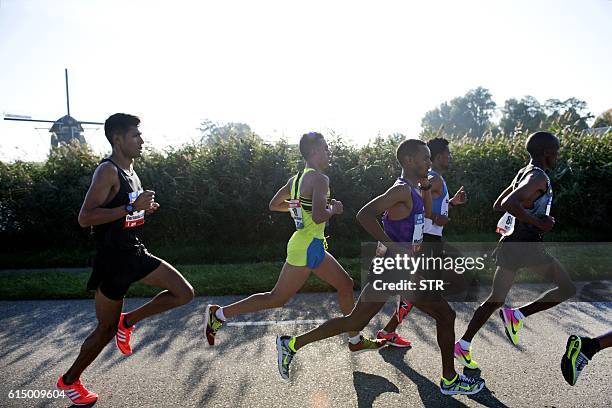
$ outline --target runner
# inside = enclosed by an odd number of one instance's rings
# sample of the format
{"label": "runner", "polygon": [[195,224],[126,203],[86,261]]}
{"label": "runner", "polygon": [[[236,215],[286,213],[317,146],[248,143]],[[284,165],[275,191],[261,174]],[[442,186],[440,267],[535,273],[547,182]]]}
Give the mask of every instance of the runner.
{"label": "runner", "polygon": [[[442,233],[443,228],[450,220],[448,216],[448,207],[464,204],[467,200],[465,191],[462,186],[450,201],[446,182],[442,176],[450,164],[451,155],[448,146],[448,140],[438,137],[426,142],[431,154],[431,168],[428,173],[429,181],[432,185],[431,190],[432,207],[431,218],[425,218],[425,226],[423,232],[423,251],[427,257],[441,257],[443,252]],[[396,332],[397,327],[412,308],[412,304],[400,300],[400,305],[396,319],[391,319],[385,328],[376,332],[376,338],[387,340],[387,345],[397,347],[408,347],[412,344]],[[456,287],[459,280],[455,279],[458,275],[453,273],[450,280]]]}
{"label": "runner", "polygon": [[[494,210],[506,211],[497,227],[503,235],[496,250],[496,262],[497,268],[494,275],[492,292],[476,311],[464,335],[455,345],[455,357],[465,366],[473,369],[479,367],[472,357],[471,340],[496,309],[502,308],[499,313],[507,336],[514,345],[518,345],[518,332],[523,325],[526,317],[554,306],[575,295],[575,288],[568,274],[557,260],[545,252],[543,241],[543,234],[550,231],[556,222],[549,214],[552,202],[552,190],[549,178],[545,171],[553,169],[559,154],[559,139],[549,132],[536,132],[527,139],[525,146],[531,158],[527,166],[519,170],[511,185],[503,191],[494,204]],[[557,287],[544,293],[536,300],[519,308],[503,307],[506,297],[513,283],[517,270],[527,267],[550,273]]]}
{"label": "runner", "polygon": [[[256,294],[228,306],[208,305],[205,312],[206,320],[206,337],[209,344],[214,346],[216,334],[226,320],[242,314],[284,306],[288,300],[298,292],[312,272],[321,279],[333,286],[338,292],[340,308],[344,314],[349,314],[354,305],[353,288],[353,280],[331,254],[327,252],[324,231],[326,223],[332,216],[342,214],[343,206],[341,202],[330,198],[329,179],[323,172],[329,166],[329,149],[324,137],[319,133],[309,133],[302,136],[299,145],[300,151],[306,162],[305,169],[289,179],[271,200],[269,207],[271,211],[289,212],[295,223],[296,230],[287,244],[287,257],[275,287],[269,292]],[[351,352],[375,350],[384,345],[384,341],[367,339],[355,331],[349,334],[349,348]]]}
{"label": "runner", "polygon": [[[449,192],[443,175],[448,169],[450,165],[451,155],[448,145],[448,140],[441,138],[435,138],[428,141],[427,144],[431,153],[432,166],[428,173],[429,179],[432,185],[431,191],[432,201],[432,218],[425,218],[424,237],[424,242],[428,242],[441,244],[444,226],[448,224],[450,220],[448,216],[449,212],[449,208],[464,204],[467,200],[466,193],[462,185],[450,201],[449,198]],[[436,248],[435,254],[441,255],[442,245]]]}
{"label": "runner", "polygon": [[568,383],[573,386],[577,381],[578,377],[584,368],[597,352],[612,346],[612,331],[595,338],[591,338],[582,336],[572,335],[568,338],[565,352],[562,357],[561,364],[561,369],[563,376]]}
{"label": "runner", "polygon": [[[458,250],[442,240],[443,228],[450,222],[449,209],[453,207],[465,204],[467,197],[463,185],[449,201],[449,192],[443,175],[449,169],[451,158],[448,140],[438,137],[427,141],[432,157],[432,166],[428,174],[429,179],[432,184],[431,192],[432,200],[432,218],[425,218],[424,236],[423,240],[426,256],[433,257],[440,257],[447,256],[454,257],[461,256]],[[431,278],[442,278],[445,282],[445,296],[460,292],[465,289],[465,274],[458,274],[453,271],[439,270]]]}
{"label": "runner", "polygon": [[[445,225],[449,222],[448,213],[449,207],[464,204],[466,200],[466,194],[462,185],[450,201],[445,179],[441,176],[449,169],[451,155],[448,146],[449,142],[443,138],[434,138],[427,142],[431,155],[432,166],[428,173],[429,181],[431,185],[432,211],[431,218],[425,218],[423,241],[423,251],[427,257],[441,257],[443,252],[442,232]],[[412,308],[412,304],[400,300],[400,307],[396,319],[392,319],[383,330],[378,331],[377,338],[387,340],[387,345],[398,347],[408,347],[412,344],[396,332],[397,327]],[[462,275],[452,274],[450,281],[454,286],[458,286],[459,281],[463,282]]]}
{"label": "runner", "polygon": [[[117,346],[124,355],[132,354],[130,339],[136,324],[145,318],[188,303],[193,299],[193,288],[176,269],[166,262],[150,254],[140,240],[140,235],[145,219],[145,214],[151,214],[159,209],[159,204],[154,201],[155,195],[154,191],[143,191],[138,177],[133,168],[134,159],[141,156],[143,141],[139,128],[140,120],[132,115],[117,113],[107,119],[104,127],[106,136],[112,147],[112,154],[101,162],[95,172],[78,217],[79,224],[83,227],[92,227],[96,243],[96,253],[92,273],[87,285],[87,290],[95,290],[95,307],[98,325],[85,341],[76,360],[66,373],[58,378],[57,386],[77,405],[91,404],[97,401],[98,395],[88,390],[80,380],[81,373],[89,366],[114,336]],[[164,289],[148,303],[127,313],[122,313],[123,299],[131,284],[137,281]]]}
{"label": "runner", "polygon": [[[427,181],[427,172],[431,164],[429,150],[424,142],[414,139],[402,141],[397,150],[396,157],[402,168],[402,175],[387,191],[364,206],[358,213],[358,220],[374,239],[386,243],[387,249],[386,256],[390,257],[392,253],[413,255],[418,253],[422,238],[423,216],[430,215],[431,199],[427,191],[431,186]],[[356,306],[348,316],[332,319],[315,329],[297,337],[287,336],[277,336],[278,367],[281,377],[288,380],[290,364],[296,352],[307,344],[337,335],[344,332],[362,330],[387,302],[367,300],[370,296],[378,295],[370,282],[364,285]],[[448,303],[437,293],[433,298],[423,299],[413,298],[407,300],[436,320],[438,342],[441,352],[443,369],[440,389],[443,394],[474,394],[480,391],[484,385],[484,380],[477,378],[469,378],[455,372],[453,361],[454,326],[455,314]],[[383,229],[376,218],[383,212]],[[423,192],[419,193],[417,186],[419,182]]]}

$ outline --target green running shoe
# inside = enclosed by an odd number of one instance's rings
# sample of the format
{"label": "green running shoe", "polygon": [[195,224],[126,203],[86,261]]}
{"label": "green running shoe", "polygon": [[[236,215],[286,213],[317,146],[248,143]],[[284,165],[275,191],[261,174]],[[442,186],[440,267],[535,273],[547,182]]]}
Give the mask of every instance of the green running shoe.
{"label": "green running shoe", "polygon": [[579,375],[588,363],[589,359],[582,352],[582,341],[581,337],[572,334],[567,341],[565,353],[563,354],[561,362],[561,370],[564,378],[569,385],[575,385]]}
{"label": "green running shoe", "polygon": [[443,395],[455,395],[459,394],[464,395],[472,395],[481,391],[485,384],[484,379],[477,377],[469,377],[462,374],[457,374],[450,382],[444,378],[441,378],[440,385],[440,390]]}
{"label": "green running shoe", "polygon": [[517,319],[512,308],[503,307],[499,312],[502,321],[504,325],[505,334],[508,338],[514,345],[518,345],[519,340],[518,336],[518,332],[523,326],[523,319]]}
{"label": "green running shoe", "polygon": [[277,354],[277,360],[279,373],[284,380],[289,381],[289,370],[291,362],[293,358],[296,353],[290,349],[289,344],[290,339],[291,341],[291,336],[277,336],[276,340]]}
{"label": "green running shoe", "polygon": [[349,342],[349,349],[351,352],[351,354],[358,354],[367,351],[375,351],[387,345],[387,339],[375,339],[373,340],[363,336],[360,336],[360,341],[355,344]]}
{"label": "green running shoe", "polygon": [[469,369],[478,369],[478,364],[472,357],[471,353],[472,349],[470,345],[469,350],[464,350],[461,346],[459,342],[456,342],[454,348],[454,358],[458,361],[464,366]]}
{"label": "green running shoe", "polygon": [[212,346],[215,342],[215,337],[218,331],[221,327],[224,322],[220,320],[215,316],[215,312],[219,309],[219,305],[207,305],[205,312],[206,323],[205,332],[208,343]]}

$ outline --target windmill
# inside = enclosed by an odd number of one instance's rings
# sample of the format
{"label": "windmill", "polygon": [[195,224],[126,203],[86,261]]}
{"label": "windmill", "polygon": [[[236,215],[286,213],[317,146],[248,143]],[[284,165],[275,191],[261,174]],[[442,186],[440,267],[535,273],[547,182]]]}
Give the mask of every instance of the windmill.
{"label": "windmill", "polygon": [[86,142],[83,134],[84,130],[82,126],[84,124],[99,125],[104,125],[100,122],[84,121],[78,121],[70,115],[69,91],[68,82],[68,72],[65,68],[65,82],[66,94],[67,114],[64,116],[56,120],[51,120],[33,119],[28,116],[5,114],[4,120],[31,122],[37,122],[54,123],[49,130],[51,134],[51,146],[56,147],[62,144],[68,144],[73,140],[77,140],[81,143],[85,144]]}

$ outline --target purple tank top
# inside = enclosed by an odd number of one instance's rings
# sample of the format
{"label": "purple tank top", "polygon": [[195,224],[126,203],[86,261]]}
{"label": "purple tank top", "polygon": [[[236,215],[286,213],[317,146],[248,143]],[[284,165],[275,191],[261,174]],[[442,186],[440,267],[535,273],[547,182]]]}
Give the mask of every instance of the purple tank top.
{"label": "purple tank top", "polygon": [[382,222],[385,233],[395,242],[407,242],[412,244],[417,247],[422,243],[424,220],[424,203],[422,198],[417,192],[415,187],[406,179],[399,177],[394,185],[408,185],[411,187],[412,207],[411,213],[405,218],[398,220],[393,220],[389,219],[388,212],[383,213]]}

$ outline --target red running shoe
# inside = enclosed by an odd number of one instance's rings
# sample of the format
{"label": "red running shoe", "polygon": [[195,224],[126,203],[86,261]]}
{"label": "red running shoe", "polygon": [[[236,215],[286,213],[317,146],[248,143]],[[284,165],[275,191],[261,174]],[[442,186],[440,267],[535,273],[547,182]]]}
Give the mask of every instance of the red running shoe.
{"label": "red running shoe", "polygon": [[60,374],[56,387],[61,390],[64,391],[65,395],[71,400],[74,405],[89,405],[95,403],[98,399],[98,394],[92,392],[85,388],[85,387],[78,378],[74,383],[70,384],[65,384],[61,375]]}
{"label": "red running shoe", "polygon": [[116,342],[117,346],[121,352],[125,355],[132,355],[132,349],[130,345],[130,338],[135,326],[134,324],[127,329],[124,325],[124,319],[127,313],[121,313],[120,318],[116,335]]}
{"label": "red running shoe", "polygon": [[386,344],[392,346],[396,347],[403,348],[411,347],[411,342],[403,338],[395,332],[384,334],[382,330],[379,330],[376,335],[377,339],[382,339],[386,340]]}

